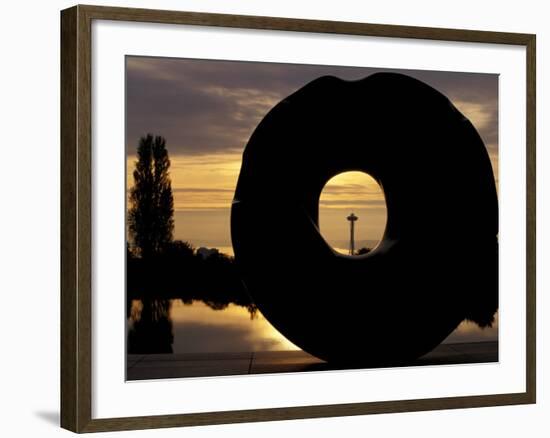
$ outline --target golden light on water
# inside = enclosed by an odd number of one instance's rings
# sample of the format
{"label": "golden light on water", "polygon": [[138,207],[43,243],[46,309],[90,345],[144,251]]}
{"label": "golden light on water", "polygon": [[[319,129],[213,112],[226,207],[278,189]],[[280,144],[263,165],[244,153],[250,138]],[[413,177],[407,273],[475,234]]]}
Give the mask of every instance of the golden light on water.
{"label": "golden light on water", "polygon": [[[202,302],[194,301],[192,305],[187,305],[178,299],[173,299],[171,304],[169,314],[173,324],[174,340],[174,352],[237,352],[260,351],[299,350],[301,349],[288,340],[270,324],[268,320],[258,311],[252,320],[247,308],[231,304],[222,310],[214,310]],[[490,341],[497,340],[498,336],[498,312],[492,328],[480,329],[475,323],[463,321],[443,343],[452,343]],[[133,300],[129,329],[132,325],[132,319],[138,318],[142,307],[140,300]]]}
{"label": "golden light on water", "polygon": [[[271,325],[267,319],[258,311],[253,318],[245,307],[230,304],[222,310],[214,310],[202,302],[196,301],[191,305],[186,305],[180,300],[173,300],[170,313],[174,326],[174,350],[225,351],[264,351],[301,350],[287,339]],[[220,341],[225,338],[229,341],[224,344],[220,345]],[[189,339],[190,335],[199,338],[193,340]]]}
{"label": "golden light on water", "polygon": [[250,344],[250,351],[281,350],[299,350],[299,348],[287,339],[271,325],[267,319],[258,311],[252,320],[247,308],[231,304],[221,311],[214,310],[201,302],[195,302],[190,306],[184,304],[179,300],[174,300],[171,310],[171,315],[175,324],[183,324],[204,323],[206,320],[211,329],[217,327],[221,330],[225,330],[228,328],[239,328],[235,332],[239,333],[243,341]]}

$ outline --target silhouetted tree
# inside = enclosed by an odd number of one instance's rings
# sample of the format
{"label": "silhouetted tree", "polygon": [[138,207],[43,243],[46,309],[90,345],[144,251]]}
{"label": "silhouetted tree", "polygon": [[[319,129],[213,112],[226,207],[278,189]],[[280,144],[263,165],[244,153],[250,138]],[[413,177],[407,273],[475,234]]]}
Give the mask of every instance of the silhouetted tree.
{"label": "silhouetted tree", "polygon": [[173,215],[174,211],[170,177],[169,172],[170,162],[166,145],[166,141],[163,137],[148,135],[140,139],[137,151],[138,156],[133,174],[134,185],[130,191],[130,207],[128,217],[129,232],[136,251],[143,258],[149,258],[162,252],[172,240],[174,225]]}
{"label": "silhouetted tree", "polygon": [[188,242],[180,240],[175,240],[167,244],[164,250],[164,254],[167,258],[174,259],[178,260],[180,262],[184,262],[190,258],[194,257],[195,250],[192,244]]}

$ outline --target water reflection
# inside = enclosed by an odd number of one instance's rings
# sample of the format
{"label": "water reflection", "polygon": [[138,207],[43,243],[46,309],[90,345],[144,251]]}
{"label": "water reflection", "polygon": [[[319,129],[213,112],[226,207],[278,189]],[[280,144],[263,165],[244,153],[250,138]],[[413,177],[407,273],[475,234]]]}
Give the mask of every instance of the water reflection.
{"label": "water reflection", "polygon": [[[233,304],[223,306],[223,310],[215,310],[216,306],[199,301],[184,302],[180,299],[154,300],[131,300],[130,314],[128,321],[128,354],[176,353],[204,353],[273,351],[284,350],[299,350],[299,348],[290,342],[273,327],[258,310],[251,313],[246,307]],[[498,313],[492,328],[481,329],[474,323],[465,321],[443,342],[448,343],[494,341],[498,339]]]}
{"label": "water reflection", "polygon": [[170,314],[171,300],[157,300],[145,299],[147,300],[134,301],[131,308],[129,321],[128,342],[127,346],[129,354],[173,353],[172,345],[174,340],[173,327],[172,319]]}
{"label": "water reflection", "polygon": [[[149,303],[138,300],[132,300],[130,316],[128,320],[128,354],[167,353],[241,352],[264,351],[293,350],[299,349],[283,336],[257,311],[252,313],[245,307],[232,304],[224,306],[223,310],[215,310],[215,307],[199,301],[186,303],[179,299],[159,300],[159,304]],[[160,311],[152,318],[149,309],[146,313],[142,311],[150,306]],[[158,336],[158,346],[154,345],[154,338]],[[157,322],[157,327],[152,322],[154,318]],[[170,351],[166,348],[169,341]],[[145,314],[146,320],[142,320]],[[143,350],[149,347],[149,351]]]}

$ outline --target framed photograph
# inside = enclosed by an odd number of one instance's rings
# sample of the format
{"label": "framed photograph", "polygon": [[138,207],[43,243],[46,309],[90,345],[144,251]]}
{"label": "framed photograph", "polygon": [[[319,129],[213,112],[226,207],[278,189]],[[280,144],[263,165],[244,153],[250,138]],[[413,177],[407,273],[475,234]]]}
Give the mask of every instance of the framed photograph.
{"label": "framed photograph", "polygon": [[61,424],[75,433],[535,403],[535,35],[510,33],[88,6],[76,6],[61,12]]}

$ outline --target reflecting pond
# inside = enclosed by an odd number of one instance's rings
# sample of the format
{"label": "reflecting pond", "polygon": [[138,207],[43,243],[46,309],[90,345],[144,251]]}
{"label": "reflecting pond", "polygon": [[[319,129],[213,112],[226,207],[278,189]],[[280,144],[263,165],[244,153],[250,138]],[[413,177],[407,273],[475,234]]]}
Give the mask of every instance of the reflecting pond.
{"label": "reflecting pond", "polygon": [[[289,341],[272,326],[263,316],[259,310],[233,304],[229,304],[221,309],[198,300],[184,303],[181,299],[168,299],[164,300],[132,300],[128,321],[128,353],[196,353],[219,352],[245,352],[291,350],[299,350],[299,348]],[[481,329],[474,323],[465,321],[443,342],[448,343],[492,341],[498,340],[498,312],[493,327]]]}

